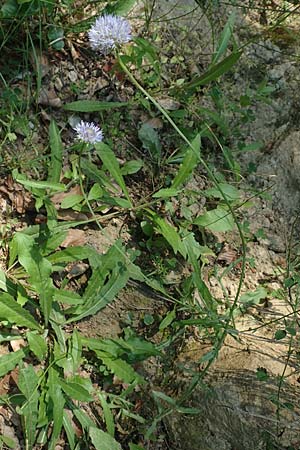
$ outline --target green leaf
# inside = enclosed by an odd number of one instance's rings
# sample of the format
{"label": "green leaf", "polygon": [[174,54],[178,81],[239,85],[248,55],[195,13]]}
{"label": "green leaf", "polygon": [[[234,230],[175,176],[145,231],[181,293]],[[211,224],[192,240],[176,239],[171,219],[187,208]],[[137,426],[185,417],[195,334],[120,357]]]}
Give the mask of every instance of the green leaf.
{"label": "green leaf", "polygon": [[286,337],[287,333],[286,330],[284,330],[280,329],[282,330],[277,330],[275,333],[275,338],[276,340],[280,340]]}
{"label": "green leaf", "polygon": [[121,170],[121,172],[123,176],[136,173],[142,168],[144,164],[142,160],[138,159],[139,160],[134,160],[126,162],[122,167]]}
{"label": "green leaf", "polygon": [[250,306],[251,305],[255,305],[259,304],[259,302],[267,297],[268,293],[266,289],[264,287],[260,286],[255,291],[249,292],[246,293],[240,296],[240,302],[244,305]]}
{"label": "green leaf", "polygon": [[50,403],[50,406],[52,410],[53,423],[53,427],[50,442],[48,446],[48,450],[54,450],[61,433],[61,431],[63,424],[63,415],[65,400],[61,390],[61,386],[59,384],[59,377],[57,371],[52,368],[49,369],[48,387],[48,391]]}
{"label": "green leaf", "polygon": [[103,143],[94,144],[98,155],[107,169],[118,184],[121,188],[127,200],[131,203],[131,202],[124,180],[120,168],[118,161],[114,153],[109,146]]}
{"label": "green leaf", "polygon": [[203,215],[195,219],[194,224],[207,228],[215,232],[222,232],[229,231],[233,230],[234,226],[234,221],[232,216],[230,212],[220,207],[209,211]]}
{"label": "green leaf", "polygon": [[47,353],[47,344],[45,338],[39,335],[35,332],[27,332],[26,335],[29,344],[29,348],[35,355],[41,362],[45,357]]}
{"label": "green leaf", "polygon": [[38,403],[39,399],[38,382],[39,380],[32,365],[30,365],[19,370],[19,374],[18,381],[18,386],[21,392],[26,397],[26,401],[20,409],[19,411],[24,417],[24,422],[26,441],[26,449],[32,449],[34,445],[36,433],[36,429],[38,418]]}
{"label": "green leaf", "polygon": [[128,105],[128,103],[126,102],[103,102],[88,100],[80,100],[68,103],[64,106],[64,110],[79,112],[93,112],[106,111],[111,109],[123,107]]}
{"label": "green leaf", "polygon": [[135,5],[136,1],[137,0],[118,0],[113,5],[109,5],[105,7],[104,11],[102,13],[108,14],[112,14],[122,16],[126,15],[133,7]]}
{"label": "green leaf", "polygon": [[64,184],[47,181],[38,181],[23,179],[14,168],[13,172],[13,176],[16,181],[21,184],[28,188],[46,189],[50,189],[52,191],[56,192],[60,192],[65,191],[65,187],[66,188]]}
{"label": "green leaf", "polygon": [[30,329],[40,330],[41,328],[35,320],[28,311],[21,307],[14,298],[12,298],[9,294],[3,293],[0,296],[0,320],[7,320],[12,323],[17,325],[26,327]]}
{"label": "green leaf", "polygon": [[90,190],[89,194],[88,195],[88,200],[90,201],[94,200],[98,200],[102,197],[103,193],[103,190],[101,186],[97,183],[95,183]]}
{"label": "green leaf", "polygon": [[220,57],[224,55],[228,47],[228,44],[232,35],[233,31],[234,24],[236,16],[235,12],[233,12],[229,17],[221,34],[219,43],[218,44],[218,48],[213,57],[212,64],[216,64]]}
{"label": "green leaf", "polygon": [[73,424],[72,423],[66,410],[64,410],[63,413],[63,426],[67,436],[68,441],[70,448],[70,450],[75,450],[75,437],[76,437]]}
{"label": "green leaf", "polygon": [[[117,264],[110,277],[108,281],[105,285],[101,285],[94,277],[93,284],[93,294],[84,295],[84,304],[77,309],[76,315],[67,321],[67,323],[80,320],[85,317],[95,314],[102,309],[113,300],[119,291],[126,285],[129,278],[129,273],[126,267]],[[101,278],[101,267],[97,271]],[[91,285],[89,282],[89,291],[91,292]]]}
{"label": "green leaf", "polygon": [[2,7],[1,8],[1,18],[5,19],[9,19],[14,17],[17,13],[19,8],[18,3],[16,0],[6,0]]}
{"label": "green leaf", "polygon": [[75,194],[67,196],[62,200],[61,204],[61,208],[64,209],[72,208],[74,206],[79,204],[84,198],[84,196],[79,194]]}
{"label": "green leaf", "polygon": [[91,402],[93,399],[88,390],[83,387],[78,381],[63,381],[62,379],[58,379],[59,384],[64,392],[72,399],[84,402]]}
{"label": "green leaf", "polygon": [[42,257],[39,246],[37,245],[32,237],[20,232],[15,234],[14,239],[17,244],[18,258],[20,263],[30,276],[30,281],[32,286],[39,295],[39,301],[44,317],[45,323],[47,326],[51,308],[52,310],[52,304],[54,289],[53,283],[51,277],[52,269],[52,265],[46,258]]}
{"label": "green leaf", "polygon": [[92,443],[96,449],[97,450],[122,450],[122,448],[120,444],[109,434],[95,427],[90,427],[89,430],[89,434]]}
{"label": "green leaf", "polygon": [[129,443],[129,450],[143,450],[145,449],[133,443]]}
{"label": "green leaf", "polygon": [[176,309],[174,308],[173,310],[169,312],[161,322],[159,326],[159,330],[161,331],[168,327],[174,320],[176,317]]}
{"label": "green leaf", "polygon": [[165,188],[160,190],[151,196],[154,198],[164,198],[175,197],[182,191],[177,189],[171,188]]}
{"label": "green leaf", "polygon": [[57,126],[54,120],[51,120],[49,128],[49,139],[51,154],[51,161],[49,165],[49,170],[48,181],[52,182],[59,183],[62,167],[63,148],[60,134]]}
{"label": "green leaf", "polygon": [[152,211],[147,209],[148,214],[152,220],[156,228],[163,236],[172,248],[175,254],[179,251],[185,258],[186,254],[185,249],[183,245],[180,237],[177,231],[174,226],[170,224],[164,219]]}
{"label": "green leaf", "polygon": [[206,196],[211,197],[222,199],[223,199],[223,195],[221,194],[220,189],[222,192],[228,201],[234,201],[239,199],[240,197],[240,193],[238,189],[231,185],[227,183],[219,183],[218,186],[219,186],[220,190],[219,190],[215,187],[214,187],[207,189],[203,192]]}
{"label": "green leaf", "polygon": [[150,125],[146,123],[144,123],[141,127],[138,132],[138,136],[143,145],[143,149],[144,148],[149,151],[150,155],[158,161],[160,160],[161,156],[161,145],[157,131]]}
{"label": "green leaf", "polygon": [[17,447],[17,443],[15,439],[9,437],[4,435],[0,435],[0,442],[2,442],[7,446],[10,448],[15,449]]}
{"label": "green leaf", "polygon": [[15,351],[17,352],[12,352],[8,354],[1,356],[0,357],[0,377],[1,377],[15,368],[17,364],[19,364],[26,355],[27,353],[26,348],[24,349],[25,348]]}
{"label": "green leaf", "polygon": [[196,77],[190,82],[184,84],[180,87],[186,90],[191,89],[197,88],[199,86],[204,85],[219,78],[220,76],[229,71],[242,55],[242,51],[238,51],[232,53],[227,57],[217,64],[212,67],[200,77]]}
{"label": "green leaf", "polygon": [[199,162],[200,154],[201,136],[199,132],[191,143],[193,147],[188,147],[185,154],[183,161],[171,185],[171,189],[177,189],[188,180],[194,169]]}
{"label": "green leaf", "polygon": [[120,358],[116,358],[109,354],[103,351],[95,351],[96,354],[109,369],[113,373],[120,379],[129,384],[135,381],[142,383],[144,379],[138,374],[133,369],[127,362]]}
{"label": "green leaf", "polygon": [[103,410],[104,418],[107,430],[108,433],[112,436],[114,436],[115,431],[114,418],[111,409],[108,404],[106,399],[106,395],[103,394],[105,393],[99,392],[98,395],[99,400],[101,404],[101,406]]}
{"label": "green leaf", "polygon": [[4,271],[0,268],[0,289],[6,292],[12,296],[15,296],[17,292],[18,286],[13,283],[6,275]]}

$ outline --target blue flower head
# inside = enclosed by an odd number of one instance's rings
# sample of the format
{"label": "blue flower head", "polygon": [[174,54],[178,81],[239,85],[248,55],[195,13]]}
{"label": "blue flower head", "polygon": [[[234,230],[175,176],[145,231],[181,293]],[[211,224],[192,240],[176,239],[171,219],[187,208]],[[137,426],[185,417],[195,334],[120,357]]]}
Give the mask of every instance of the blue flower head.
{"label": "blue flower head", "polygon": [[98,126],[93,123],[91,123],[82,121],[74,127],[74,129],[77,133],[77,139],[81,141],[86,143],[93,144],[100,142],[103,140],[103,135],[102,131]]}
{"label": "blue flower head", "polygon": [[97,19],[95,23],[91,28],[88,34],[91,45],[92,48],[101,52],[105,54],[111,50],[131,40],[131,29],[130,25],[128,21],[122,17],[111,15],[103,15]]}

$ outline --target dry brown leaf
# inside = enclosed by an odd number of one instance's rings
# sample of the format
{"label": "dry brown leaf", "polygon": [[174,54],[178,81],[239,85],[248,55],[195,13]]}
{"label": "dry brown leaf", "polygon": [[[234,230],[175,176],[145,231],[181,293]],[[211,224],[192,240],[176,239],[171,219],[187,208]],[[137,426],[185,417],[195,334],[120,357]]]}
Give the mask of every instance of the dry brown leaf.
{"label": "dry brown leaf", "polygon": [[10,174],[7,177],[3,179],[0,188],[0,193],[4,194],[4,196],[8,198],[11,203],[12,209],[16,210],[20,214],[24,214],[29,208],[29,210],[33,209],[34,201],[30,193],[26,191],[22,185],[14,181]]}
{"label": "dry brown leaf", "polygon": [[26,346],[26,344],[25,340],[21,338],[22,339],[14,339],[10,341],[10,345],[13,351],[15,352]]}
{"label": "dry brown leaf", "polygon": [[75,210],[69,209],[65,209],[63,210],[59,210],[57,214],[58,219],[66,221],[87,221],[89,218],[86,214],[74,211]]}
{"label": "dry brown leaf", "polygon": [[222,262],[228,265],[235,261],[237,259],[238,255],[237,251],[233,249],[227,244],[225,244],[223,248],[219,254],[217,258],[218,263],[219,262]]}
{"label": "dry brown leaf", "polygon": [[86,244],[86,240],[85,233],[83,230],[75,229],[69,229],[67,233],[67,235],[63,242],[62,241],[61,247],[65,248],[67,247],[78,246],[82,246]]}

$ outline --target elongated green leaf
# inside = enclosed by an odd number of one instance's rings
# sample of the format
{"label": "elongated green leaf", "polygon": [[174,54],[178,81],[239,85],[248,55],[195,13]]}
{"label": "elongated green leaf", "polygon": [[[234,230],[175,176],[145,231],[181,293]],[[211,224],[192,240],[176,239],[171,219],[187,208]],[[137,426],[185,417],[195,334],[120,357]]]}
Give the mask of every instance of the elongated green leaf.
{"label": "elongated green leaf", "polygon": [[40,330],[41,328],[35,320],[28,311],[23,308],[17,303],[15,299],[8,294],[2,293],[0,296],[0,320],[7,320],[12,323],[17,325],[26,327],[30,329]]}
{"label": "elongated green leaf", "polygon": [[47,344],[45,338],[39,335],[35,332],[27,332],[26,335],[29,345],[30,350],[34,353],[37,358],[41,361],[45,358],[47,351]]}
{"label": "elongated green leaf", "polygon": [[70,450],[75,450],[75,439],[76,435],[75,434],[74,427],[68,414],[66,410],[64,410],[63,413],[63,426],[67,436],[69,447],[70,445]]}
{"label": "elongated green leaf", "polygon": [[8,447],[12,449],[18,448],[17,447],[18,444],[17,444],[16,440],[4,435],[1,435],[0,438],[0,442],[2,442]]}
{"label": "elongated green leaf", "polygon": [[103,143],[98,143],[100,144],[95,144],[96,152],[97,150],[98,155],[107,169],[118,184],[121,188],[128,201],[131,203],[131,201],[124,181],[118,161],[114,153],[110,148],[110,147]]}
{"label": "elongated green leaf", "polygon": [[8,354],[4,355],[0,357],[0,377],[4,376],[7,373],[15,368],[17,364],[21,362],[22,359],[26,356],[27,352],[26,348],[24,349],[25,348],[15,351],[17,352],[12,352]]}
{"label": "elongated green leaf", "polygon": [[51,120],[49,128],[49,138],[51,153],[51,162],[49,166],[49,170],[48,181],[52,182],[59,183],[62,168],[62,164],[63,148],[61,139],[59,131],[57,126],[54,120]]}
{"label": "elongated green leaf", "polygon": [[14,239],[17,243],[18,258],[20,263],[25,269],[29,275],[32,286],[36,290],[39,295],[39,300],[42,311],[44,315],[45,324],[47,325],[52,305],[53,296],[54,292],[54,288],[51,277],[52,269],[52,265],[47,259],[42,257],[40,250],[33,238],[20,232],[15,234]]}
{"label": "elongated green leaf", "polygon": [[64,381],[60,379],[58,381],[63,391],[72,399],[84,402],[89,402],[93,400],[92,396],[90,394],[87,389],[86,389],[80,384],[76,382],[68,381]]}
{"label": "elongated green leaf", "polygon": [[203,280],[201,276],[201,272],[200,265],[198,259],[200,255],[196,246],[195,245],[195,241],[193,233],[189,233],[184,239],[184,244],[186,249],[189,262],[192,264],[193,270],[192,279],[196,288],[198,289],[199,296],[203,300],[203,304],[206,306],[209,311],[213,311],[215,308],[215,302],[208,288]]}
{"label": "elongated green leaf", "polygon": [[186,182],[189,178],[199,161],[200,154],[201,136],[199,132],[192,142],[192,148],[188,147],[182,163],[173,181],[170,189],[176,190]]}
{"label": "elongated green leaf", "polygon": [[121,446],[112,436],[105,432],[95,427],[90,427],[89,431],[89,435],[92,443],[96,449],[97,450],[122,450]]}
{"label": "elongated green leaf", "polygon": [[229,17],[221,34],[217,49],[213,57],[212,64],[213,64],[217,63],[220,58],[220,57],[224,55],[228,47],[229,42],[232,35],[235,19],[236,15],[234,11]]}
{"label": "elongated green leaf", "polygon": [[121,16],[125,15],[132,9],[136,2],[136,0],[118,0],[118,1],[113,4],[114,5],[109,5],[104,9],[104,13],[107,14],[112,14]]}
{"label": "elongated green leaf", "polygon": [[[239,190],[235,187],[227,183],[219,183],[218,185],[220,189],[227,199],[228,201],[232,201],[237,200],[240,198],[240,194]],[[216,198],[223,199],[223,195],[221,193],[216,187],[211,187],[213,188],[206,189],[203,193],[208,196],[211,197],[209,196]]]}
{"label": "elongated green leaf", "polygon": [[14,170],[13,173],[14,179],[19,183],[23,185],[28,188],[46,189],[50,189],[51,191],[60,192],[65,190],[65,185],[60,183],[53,182],[47,181],[39,181],[24,179],[24,177]]}
{"label": "elongated green leaf", "polygon": [[234,221],[232,216],[230,212],[220,207],[209,211],[203,215],[195,219],[194,224],[204,227],[216,232],[224,232],[232,230],[234,227]]}
{"label": "elongated green leaf", "polygon": [[119,291],[126,285],[129,278],[129,273],[125,267],[117,265],[113,271],[107,283],[103,286],[99,287],[99,283],[95,283],[94,295],[88,297],[84,296],[85,302],[79,309],[75,316],[68,320],[67,323],[80,320],[85,317],[95,314],[102,309],[113,300]]}
{"label": "elongated green leaf", "polygon": [[104,418],[107,430],[108,433],[112,436],[114,436],[115,430],[114,420],[112,412],[107,402],[105,394],[99,391],[98,396],[99,400],[101,404],[101,406],[103,410]]}
{"label": "elongated green leaf", "polygon": [[160,190],[151,196],[154,198],[163,198],[176,197],[181,191],[181,190],[170,188],[164,188]]}
{"label": "elongated green leaf", "polygon": [[15,296],[17,292],[17,285],[16,285],[10,280],[9,279],[1,268],[0,269],[0,289],[6,292],[12,296]]}
{"label": "elongated green leaf", "polygon": [[79,112],[93,112],[106,111],[111,109],[123,107],[128,105],[128,103],[124,102],[104,102],[88,100],[80,100],[68,103],[64,106],[64,110]]}
{"label": "elongated green leaf", "polygon": [[26,441],[26,449],[32,449],[35,441],[37,421],[38,419],[38,402],[39,398],[38,383],[38,378],[32,365],[23,368],[19,371],[18,386],[20,390],[26,398],[26,402],[24,404],[20,409],[20,413],[24,416],[24,422]]}
{"label": "elongated green leaf", "polygon": [[108,353],[101,351],[96,351],[95,353],[102,361],[115,375],[126,383],[132,383],[133,381],[137,381],[142,384],[143,378],[137,373],[134,370],[127,362],[120,358],[116,358]]}
{"label": "elongated green leaf", "polygon": [[241,51],[237,51],[232,53],[227,57],[217,64],[212,67],[206,72],[202,76],[194,78],[191,82],[182,85],[181,88],[186,89],[184,90],[197,88],[199,86],[204,85],[219,78],[220,76],[229,71],[232,67],[238,60],[241,57],[242,53]]}
{"label": "elongated green leaf", "polygon": [[182,243],[182,241],[177,231],[174,226],[170,224],[164,219],[152,211],[146,210],[152,220],[156,228],[163,236],[172,248],[175,254],[179,251],[185,258],[186,254],[185,249]]}
{"label": "elongated green leaf", "polygon": [[57,371],[50,367],[49,373],[48,384],[48,388],[49,398],[51,403],[52,409],[53,424],[53,428],[50,442],[48,446],[48,450],[54,450],[57,442],[60,436],[61,431],[63,423],[63,413],[65,401],[64,397],[61,390],[61,387],[58,382],[59,378]]}

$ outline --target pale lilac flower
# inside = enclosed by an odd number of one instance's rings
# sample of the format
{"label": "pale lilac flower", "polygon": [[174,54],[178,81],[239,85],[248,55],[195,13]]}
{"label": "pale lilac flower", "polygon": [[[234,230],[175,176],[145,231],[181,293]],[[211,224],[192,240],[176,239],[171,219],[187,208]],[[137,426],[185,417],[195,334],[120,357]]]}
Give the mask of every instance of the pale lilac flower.
{"label": "pale lilac flower", "polygon": [[98,126],[93,123],[92,123],[81,121],[81,122],[77,124],[74,128],[74,129],[77,133],[77,139],[78,139],[83,142],[93,144],[100,142],[103,140],[103,135],[102,131]]}
{"label": "pale lilac flower", "polygon": [[98,50],[105,54],[111,50],[131,40],[131,29],[130,25],[128,21],[122,17],[111,15],[103,15],[97,19],[95,23],[91,28],[88,34],[91,46],[94,50]]}

